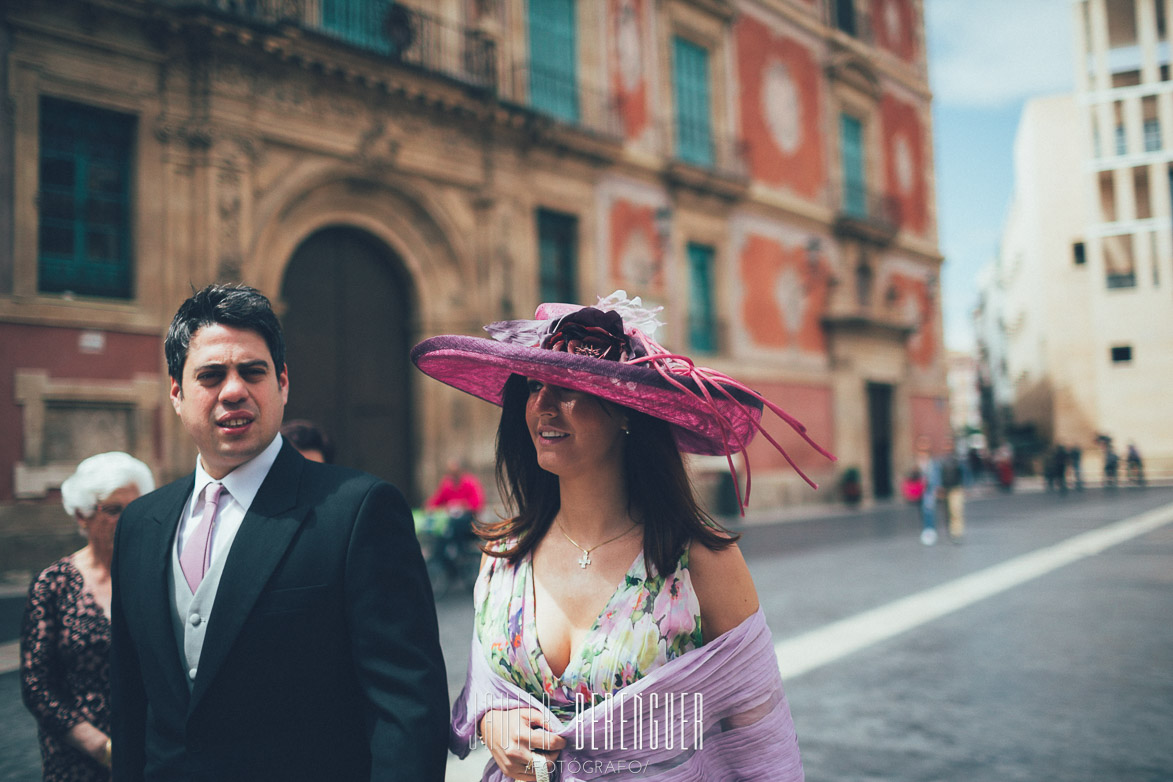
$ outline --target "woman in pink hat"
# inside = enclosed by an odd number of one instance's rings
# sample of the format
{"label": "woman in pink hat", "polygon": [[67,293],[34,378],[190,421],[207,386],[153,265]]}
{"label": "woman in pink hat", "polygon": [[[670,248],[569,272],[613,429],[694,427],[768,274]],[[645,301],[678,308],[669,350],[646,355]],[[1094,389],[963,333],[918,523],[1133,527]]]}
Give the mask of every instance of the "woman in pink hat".
{"label": "woman in pink hat", "polygon": [[475,632],[468,680],[453,712],[453,751],[463,756],[480,738],[493,754],[484,779],[591,779],[636,773],[654,779],[747,778],[766,773],[773,780],[802,780],[798,749],[768,629],[736,536],[698,507],[681,452],[731,455],[743,451],[759,428],[764,403],[801,432],[802,426],[738,382],[668,352],[653,341],[657,315],[619,291],[593,307],[542,304],[534,321],[495,323],[486,328],[495,339],[444,335],[423,341],[411,354],[419,369],[433,377],[503,407],[496,441],[498,484],[513,516],[479,529],[486,553],[475,589]]}

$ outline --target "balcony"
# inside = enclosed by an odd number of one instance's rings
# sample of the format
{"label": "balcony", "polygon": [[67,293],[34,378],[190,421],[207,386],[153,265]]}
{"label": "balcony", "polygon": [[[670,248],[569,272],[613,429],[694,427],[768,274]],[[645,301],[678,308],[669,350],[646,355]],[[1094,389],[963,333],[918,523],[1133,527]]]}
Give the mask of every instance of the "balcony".
{"label": "balcony", "polygon": [[887,246],[895,237],[901,225],[900,203],[896,198],[887,194],[871,191],[863,187],[851,184],[844,184],[836,195],[837,208],[833,227],[836,235],[860,240],[878,246]]}
{"label": "balcony", "polygon": [[203,15],[276,31],[294,29],[330,38],[400,65],[447,78],[467,86],[494,92],[497,86],[496,46],[494,41],[478,31],[457,25],[390,0],[154,0],[158,4],[188,16]]}
{"label": "balcony", "polygon": [[623,134],[621,120],[614,101],[607,92],[592,87],[571,76],[552,73],[523,62],[510,70],[506,83],[502,84],[498,94],[502,102],[527,109],[553,124],[582,131],[604,140],[621,141]]}
{"label": "balcony", "polygon": [[[726,200],[736,200],[745,196],[749,186],[748,168],[744,152],[744,142],[725,136],[709,136],[702,145],[694,136],[689,144],[682,146],[678,139],[666,171],[666,178],[671,185],[687,187],[705,193],[714,194]],[[661,139],[668,134],[661,133]]]}

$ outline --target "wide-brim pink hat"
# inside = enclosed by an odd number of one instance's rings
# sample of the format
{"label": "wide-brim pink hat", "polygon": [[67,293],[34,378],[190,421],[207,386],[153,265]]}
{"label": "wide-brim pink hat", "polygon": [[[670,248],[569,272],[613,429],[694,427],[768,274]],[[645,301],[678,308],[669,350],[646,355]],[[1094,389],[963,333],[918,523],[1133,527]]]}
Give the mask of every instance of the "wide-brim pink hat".
{"label": "wide-brim pink hat", "polygon": [[500,406],[505,384],[512,374],[594,395],[670,423],[679,449],[688,453],[729,456],[744,451],[761,427],[763,405],[768,406],[806,439],[803,426],[757,393],[722,373],[698,367],[687,357],[667,351],[652,340],[660,309],[645,309],[638,298],[628,299],[624,291],[616,291],[593,307],[571,304],[542,304],[533,319],[493,323],[485,327],[493,339],[449,334],[425,339],[411,350],[411,360],[428,376]]}

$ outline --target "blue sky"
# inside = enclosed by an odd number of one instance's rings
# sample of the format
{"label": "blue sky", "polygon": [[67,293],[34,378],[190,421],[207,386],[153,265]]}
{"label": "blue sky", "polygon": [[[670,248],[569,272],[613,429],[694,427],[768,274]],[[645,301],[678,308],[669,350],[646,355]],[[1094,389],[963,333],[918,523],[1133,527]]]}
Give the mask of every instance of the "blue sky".
{"label": "blue sky", "polygon": [[976,301],[976,275],[994,257],[1013,188],[1013,143],[1022,107],[1027,98],[1074,91],[1072,0],[925,0],[930,82],[933,92],[933,124],[939,241],[945,264],[942,274],[946,341],[950,348],[966,350],[972,346],[970,314]]}

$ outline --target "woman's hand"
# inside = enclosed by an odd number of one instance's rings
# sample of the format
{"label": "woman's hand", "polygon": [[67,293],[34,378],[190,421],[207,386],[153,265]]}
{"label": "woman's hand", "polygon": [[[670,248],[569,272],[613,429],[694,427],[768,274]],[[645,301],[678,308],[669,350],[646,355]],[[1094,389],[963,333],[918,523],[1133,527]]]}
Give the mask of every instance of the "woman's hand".
{"label": "woman's hand", "polygon": [[68,730],[67,737],[68,742],[85,753],[104,766],[108,766],[107,744],[109,737],[88,721],[82,721]]}
{"label": "woman's hand", "polygon": [[534,754],[539,754],[550,762],[555,760],[566,743],[564,739],[552,731],[539,710],[532,708],[524,708],[506,711],[488,711],[479,723],[480,734],[498,766],[507,777],[519,780],[531,781],[536,779],[533,766]]}

